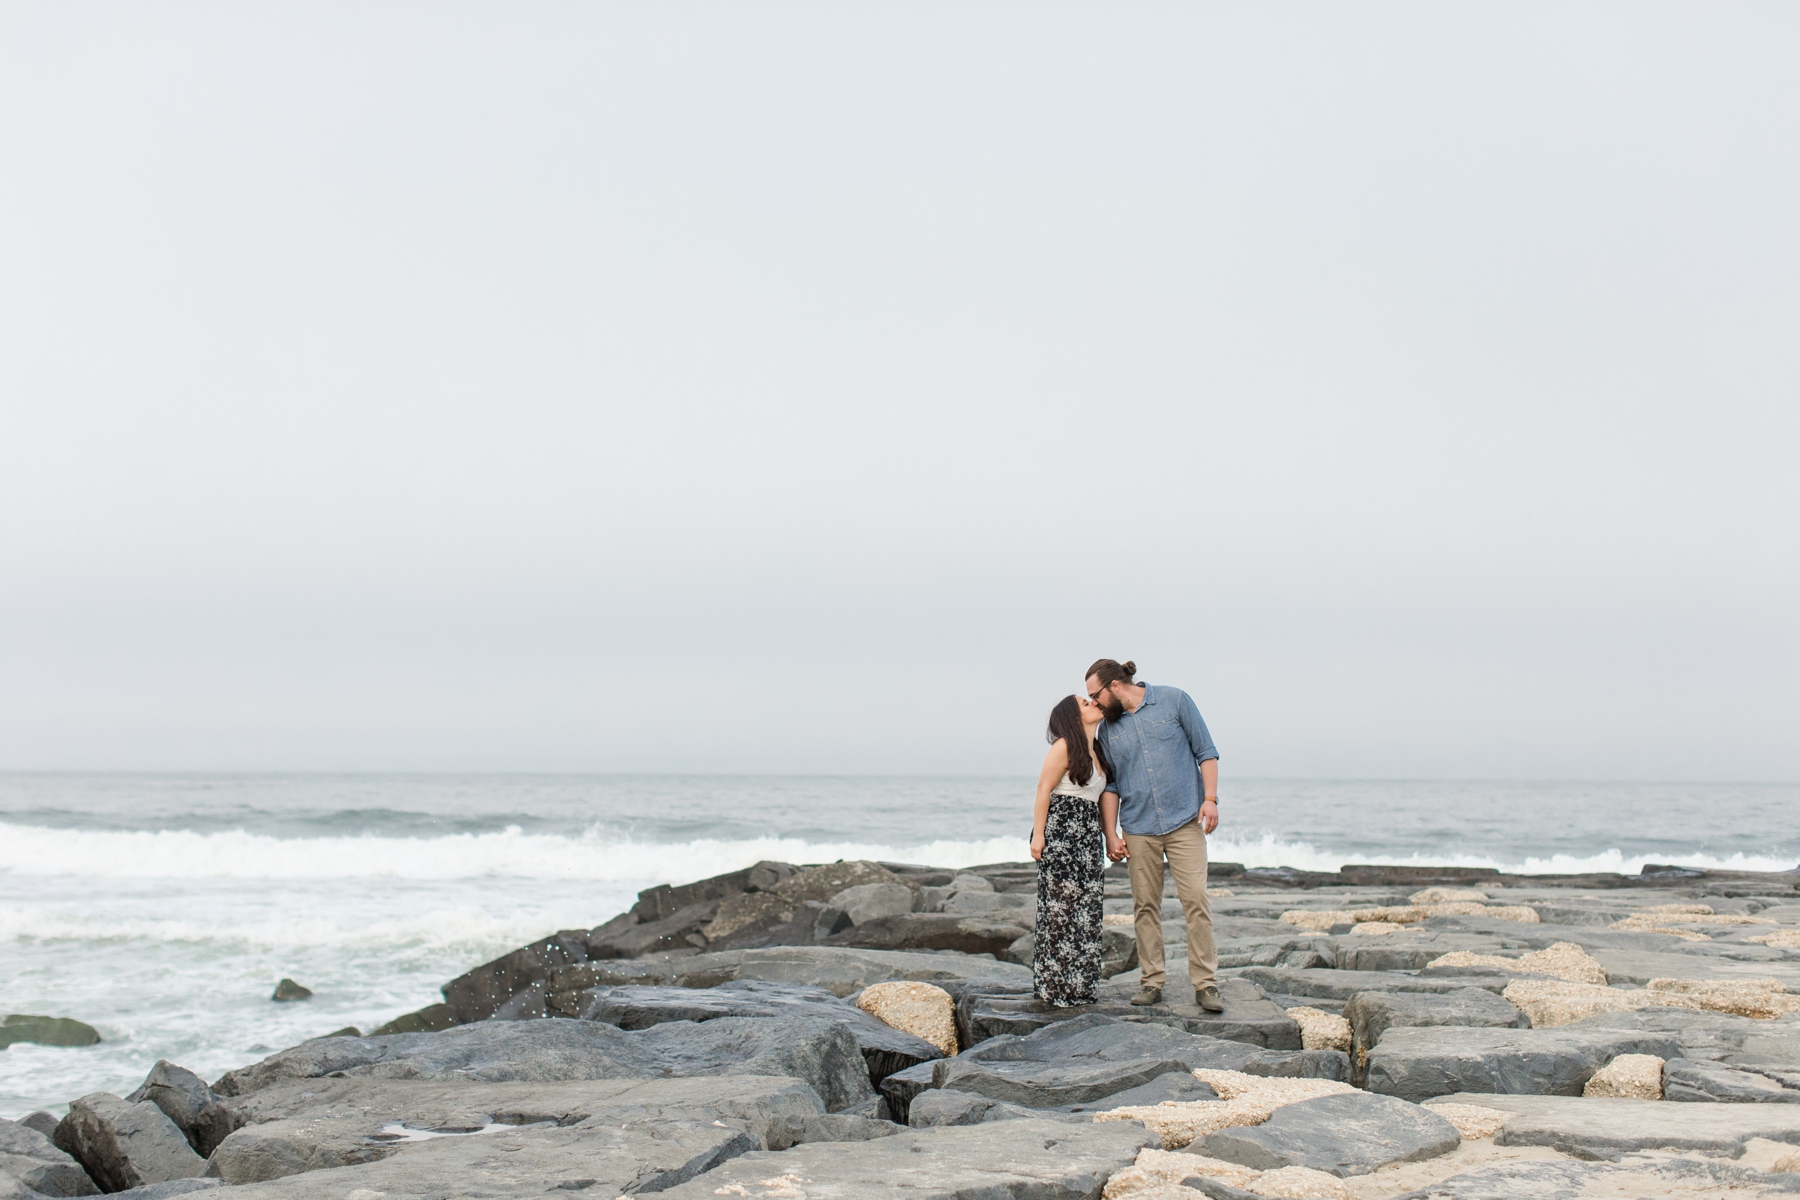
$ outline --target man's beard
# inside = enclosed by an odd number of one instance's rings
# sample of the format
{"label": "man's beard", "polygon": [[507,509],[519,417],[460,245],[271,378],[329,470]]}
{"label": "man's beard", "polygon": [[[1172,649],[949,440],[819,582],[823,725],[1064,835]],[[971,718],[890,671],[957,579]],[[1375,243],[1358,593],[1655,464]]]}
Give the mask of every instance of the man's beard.
{"label": "man's beard", "polygon": [[1099,706],[1102,710],[1105,720],[1110,723],[1119,721],[1125,713],[1122,703],[1114,697],[1109,696],[1098,701]]}

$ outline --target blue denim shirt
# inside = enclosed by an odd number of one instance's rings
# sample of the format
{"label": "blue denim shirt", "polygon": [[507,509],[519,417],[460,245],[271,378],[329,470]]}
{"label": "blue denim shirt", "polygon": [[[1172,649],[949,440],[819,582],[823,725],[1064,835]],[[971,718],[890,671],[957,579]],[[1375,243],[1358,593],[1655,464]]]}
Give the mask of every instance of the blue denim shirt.
{"label": "blue denim shirt", "polygon": [[1198,764],[1220,756],[1193,699],[1179,688],[1145,685],[1145,696],[1136,711],[1102,723],[1096,735],[1114,769],[1105,789],[1120,795],[1120,824],[1125,833],[1160,837],[1198,818],[1202,796]]}

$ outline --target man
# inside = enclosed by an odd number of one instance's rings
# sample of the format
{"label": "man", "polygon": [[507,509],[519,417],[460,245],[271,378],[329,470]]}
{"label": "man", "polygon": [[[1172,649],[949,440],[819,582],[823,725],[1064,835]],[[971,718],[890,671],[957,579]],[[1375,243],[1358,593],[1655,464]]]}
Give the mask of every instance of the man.
{"label": "man", "polygon": [[1165,858],[1188,924],[1187,958],[1196,1004],[1209,1013],[1224,1010],[1216,983],[1217,958],[1208,899],[1206,836],[1217,828],[1217,750],[1193,700],[1181,689],[1134,683],[1135,663],[1102,659],[1092,664],[1086,677],[1087,694],[1107,715],[1097,737],[1114,770],[1105,791],[1117,793],[1118,823],[1125,835],[1122,844],[1109,821],[1104,831],[1109,858],[1128,858],[1142,988],[1130,1003],[1143,1006],[1159,1003],[1166,978],[1161,913]]}

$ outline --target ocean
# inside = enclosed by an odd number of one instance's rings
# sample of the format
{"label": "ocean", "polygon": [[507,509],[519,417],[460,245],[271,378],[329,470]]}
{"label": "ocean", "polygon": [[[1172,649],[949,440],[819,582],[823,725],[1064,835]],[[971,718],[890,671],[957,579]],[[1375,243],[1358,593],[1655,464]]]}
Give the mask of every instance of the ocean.
{"label": "ocean", "polygon": [[[866,858],[960,866],[1026,859],[1032,778],[629,776],[0,774],[0,1011],[77,1017],[100,1029],[102,1044],[76,1049],[17,1044],[0,1051],[0,1115],[15,1117],[96,1091],[129,1092],[160,1057],[213,1077],[274,1050],[350,1024],[365,1029],[439,999],[438,985],[479,963],[558,929],[592,927],[628,907],[641,887],[700,878],[771,858],[799,863]],[[1800,785],[1226,779],[1222,783],[1224,821],[1210,848],[1214,860],[1331,870],[1350,862],[1480,865],[1530,872],[1637,871],[1644,862],[1782,871],[1800,864]],[[314,990],[311,1001],[276,1005],[268,996],[284,975]]]}

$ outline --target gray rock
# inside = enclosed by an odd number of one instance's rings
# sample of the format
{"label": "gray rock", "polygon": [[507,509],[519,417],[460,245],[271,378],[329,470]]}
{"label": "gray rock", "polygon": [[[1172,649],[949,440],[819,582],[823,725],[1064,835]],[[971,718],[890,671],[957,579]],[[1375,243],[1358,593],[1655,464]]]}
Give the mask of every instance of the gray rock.
{"label": "gray rock", "polygon": [[1473,976],[1460,975],[1451,979],[1394,972],[1328,969],[1323,968],[1301,970],[1265,967],[1248,967],[1237,972],[1236,977],[1258,984],[1267,992],[1299,997],[1313,997],[1345,1001],[1362,992],[1448,993],[1473,985],[1497,993],[1521,976],[1482,970]]}
{"label": "gray rock", "polygon": [[1455,1128],[1442,1117],[1421,1106],[1387,1096],[1354,1093],[1330,1096],[1282,1106],[1263,1125],[1220,1130],[1203,1139],[1203,1146],[1189,1147],[1213,1157],[1262,1170],[1301,1166],[1343,1177],[1369,1173],[1389,1164],[1430,1159],[1455,1150],[1462,1142]]}
{"label": "gray rock", "polygon": [[924,1063],[889,1075],[880,1084],[881,1096],[888,1105],[890,1118],[901,1124],[909,1124],[911,1104],[918,1095],[934,1088],[935,1063]]}
{"label": "gray rock", "polygon": [[18,1041],[44,1045],[77,1047],[98,1044],[101,1039],[97,1031],[91,1026],[74,1019],[30,1014],[9,1014],[0,1023],[0,1050]]}
{"label": "gray rock", "polygon": [[29,1189],[46,1196],[63,1197],[98,1195],[100,1191],[78,1163],[40,1131],[23,1123],[0,1119],[0,1177],[10,1176]]}
{"label": "gray rock", "polygon": [[442,986],[445,1000],[459,1023],[483,1020],[491,1016],[511,997],[534,983],[546,980],[554,968],[586,960],[590,954],[585,931],[564,931],[521,948],[472,970]]}
{"label": "gray rock", "polygon": [[1654,1008],[1630,1012],[1599,1014],[1566,1027],[1577,1029],[1602,1029],[1665,1034],[1676,1040],[1682,1057],[1740,1062],[1769,1062],[1800,1066],[1800,1022],[1792,1018],[1770,1021],[1718,1013]]}
{"label": "gray rock", "polygon": [[1666,1059],[1678,1056],[1678,1043],[1667,1034],[1571,1026],[1542,1029],[1477,1028],[1450,1026],[1389,1028],[1366,1059],[1367,1090],[1416,1102],[1456,1092],[1578,1096],[1595,1071],[1622,1053],[1652,1054]]}
{"label": "gray rock", "polygon": [[652,1129],[669,1122],[705,1125],[718,1121],[752,1137],[754,1146],[780,1148],[807,1140],[828,1140],[834,1132],[869,1135],[858,1117],[819,1125],[822,1103],[809,1087],[793,1079],[743,1076],[726,1078],[483,1084],[454,1081],[339,1079],[284,1083],[247,1098],[244,1105],[257,1121],[228,1137],[213,1156],[214,1170],[229,1183],[242,1184],[381,1161],[408,1151],[433,1134],[495,1136],[517,1128],[562,1128],[588,1123],[614,1127],[634,1125]]}
{"label": "gray rock", "polygon": [[162,1183],[145,1185],[112,1194],[127,1200],[171,1200],[175,1197],[226,1186],[221,1179],[198,1177],[167,1181]]}
{"label": "gray rock", "polygon": [[312,990],[303,986],[292,979],[284,977],[280,980],[271,997],[272,1002],[290,1002],[307,1000],[313,996]]}
{"label": "gray rock", "polygon": [[1740,1158],[1749,1139],[1761,1137],[1776,1141],[1800,1142],[1800,1109],[1787,1105],[1688,1104],[1676,1109],[1660,1101],[1630,1099],[1551,1096],[1457,1094],[1443,1097],[1443,1102],[1479,1105],[1514,1114],[1494,1139],[1498,1146],[1546,1146],[1587,1159],[1648,1150],[1696,1151],[1706,1155]]}
{"label": "gray rock", "polygon": [[724,1017],[770,1017],[788,1013],[801,1013],[842,1023],[851,1030],[868,1065],[872,1084],[899,1070],[943,1056],[933,1044],[889,1026],[822,988],[802,985],[750,980],[730,982],[711,989],[648,987],[601,987],[581,993],[586,999],[581,1018],[601,1021],[629,1030],[644,1029],[670,1020],[702,1021]]}
{"label": "gray rock", "polygon": [[[1106,927],[1102,933],[1102,957],[1100,975],[1103,980],[1135,969],[1138,965],[1136,940],[1129,930],[1117,927]],[[1012,943],[1000,958],[1027,967],[1032,967],[1035,960],[1035,933],[1027,933]]]}
{"label": "gray rock", "polygon": [[934,1089],[919,1095],[910,1106],[908,1124],[914,1128],[981,1124],[994,1121],[1024,1119],[1056,1119],[1043,1112],[971,1092],[938,1090]]}
{"label": "gray rock", "polygon": [[1047,1108],[1085,1104],[1148,1084],[1169,1073],[1205,1066],[1270,1076],[1344,1079],[1349,1066],[1345,1054],[1326,1051],[1270,1051],[1237,1042],[1193,1034],[1159,1023],[1116,1020],[1101,1014],[1089,1014],[1040,1029],[1026,1036],[1001,1035],[934,1065],[933,1086],[977,1093],[1026,1107]]}
{"label": "gray rock", "polygon": [[1335,938],[1335,967],[1346,970],[1379,972],[1419,970],[1436,958],[1454,951],[1464,950],[1476,953],[1505,955],[1510,949],[1515,956],[1529,948],[1521,944],[1511,944],[1511,939],[1437,931],[1424,933],[1400,933],[1388,935],[1346,935]]}
{"label": "gray rock", "polygon": [[1520,1028],[1529,1026],[1529,1021],[1521,1011],[1501,996],[1481,988],[1469,987],[1447,992],[1360,992],[1347,1001],[1342,1014],[1352,1027],[1352,1062],[1360,1062],[1368,1051],[1378,1045],[1384,1032],[1391,1027],[1464,1026],[1471,1027]]}
{"label": "gray rock", "polygon": [[750,1153],[666,1193],[669,1200],[716,1200],[720,1194],[769,1195],[758,1181],[787,1176],[803,1180],[806,1196],[906,1200],[1086,1200],[1098,1196],[1110,1174],[1132,1163],[1141,1148],[1160,1144],[1156,1136],[1134,1123],[1080,1124],[1041,1119],[996,1121],[974,1125],[919,1129],[859,1146],[853,1155],[825,1146],[803,1146],[782,1154]]}
{"label": "gray rock", "polygon": [[994,884],[982,875],[971,873],[963,873],[955,876],[948,886],[949,893],[954,894],[966,892],[984,892],[991,893],[995,891]]}
{"label": "gray rock", "polygon": [[1004,1034],[1025,1034],[1054,1024],[1091,1015],[1102,1015],[1117,1021],[1160,1024],[1188,1032],[1276,1049],[1301,1049],[1302,1041],[1298,1025],[1264,996],[1260,989],[1247,981],[1227,979],[1219,983],[1224,1012],[1208,1013],[1191,1003],[1191,991],[1170,991],[1179,1000],[1148,1007],[1132,1006],[1127,999],[1132,988],[1103,989],[1100,1004],[1058,1010],[1041,1004],[1029,995],[972,994],[959,1004],[959,1023],[967,1043],[979,1042]]}
{"label": "gray rock", "polygon": [[532,983],[509,997],[487,1020],[533,1020],[548,1017],[546,981],[540,980]]}
{"label": "gray rock", "polygon": [[1035,926],[1036,896],[1029,893],[1002,893],[991,891],[965,890],[953,894],[942,903],[940,912],[961,915],[1000,915],[1016,923]]}
{"label": "gray rock", "polygon": [[182,1132],[195,1152],[203,1158],[210,1156],[221,1141],[244,1123],[244,1117],[233,1109],[220,1103],[219,1099],[198,1075],[166,1060],[158,1060],[142,1086],[125,1098],[130,1102],[148,1101],[160,1108]]}
{"label": "gray rock", "polygon": [[695,1120],[665,1119],[611,1125],[588,1119],[570,1127],[512,1128],[501,1126],[477,1134],[441,1136],[410,1142],[379,1161],[308,1172],[232,1188],[232,1200],[369,1200],[370,1196],[423,1197],[524,1197],[575,1191],[598,1197],[657,1192],[697,1176],[745,1152],[758,1149],[756,1138],[739,1128]]}
{"label": "gray rock", "polygon": [[1672,1059],[1665,1064],[1663,1075],[1664,1099],[1669,1101],[1800,1104],[1800,1069],[1771,1066],[1733,1066],[1704,1060]]}
{"label": "gray rock", "polygon": [[[721,907],[717,901],[698,902],[659,918],[612,929],[603,935],[597,930],[587,938],[589,958],[634,958],[665,951],[694,949],[706,946],[708,941],[703,931]],[[773,901],[774,907],[789,911],[793,906],[785,902]]]}
{"label": "gray rock", "polygon": [[693,905],[721,901],[744,892],[768,891],[793,876],[797,868],[785,863],[763,861],[752,867],[683,885],[659,885],[639,892],[637,902],[628,915],[635,924],[659,921]]}
{"label": "gray rock", "polygon": [[1030,1108],[1045,1109],[1088,1102],[1147,1084],[1166,1073],[1185,1069],[1182,1061],[1161,1056],[1120,1060],[1083,1060],[1065,1063],[1034,1061],[981,1061],[960,1057],[937,1062],[933,1080],[936,1088],[970,1092]]}
{"label": "gray rock", "polygon": [[632,1035],[645,1039],[667,1073],[679,1076],[720,1075],[776,1075],[800,1079],[814,1088],[830,1113],[845,1109],[875,1097],[867,1064],[853,1032],[843,1023],[808,1017],[776,1017],[772,1018],[722,1018],[698,1024],[669,1023]]}
{"label": "gray rock", "polygon": [[103,1191],[115,1192],[138,1186],[200,1175],[207,1168],[204,1160],[194,1153],[180,1129],[152,1102],[132,1103],[110,1093],[96,1092],[76,1100],[55,1131],[54,1144],[75,1159]]}
{"label": "gray rock", "polygon": [[1210,1101],[1219,1099],[1213,1088],[1198,1079],[1190,1071],[1184,1070],[1160,1075],[1148,1083],[1102,1097],[1089,1103],[1066,1106],[1067,1111],[1075,1113],[1091,1113],[1129,1106],[1150,1106],[1168,1102],[1188,1103]]}
{"label": "gray rock", "polygon": [[587,962],[559,969],[550,976],[550,1005],[572,1017],[581,1011],[576,996],[591,987],[633,985],[708,988],[736,980],[759,980],[820,986],[842,998],[877,982],[914,979],[946,988],[970,982],[1028,993],[1033,985],[1031,970],[1013,964],[962,955],[815,946],[796,946],[711,953],[681,958],[627,962]]}
{"label": "gray rock", "polygon": [[45,1110],[37,1110],[20,1119],[17,1124],[33,1129],[42,1134],[47,1138],[53,1135],[54,1130],[60,1119],[55,1115]]}
{"label": "gray rock", "polygon": [[901,1133],[902,1127],[888,1120],[845,1113],[806,1116],[791,1136],[790,1145],[830,1142],[835,1143],[868,1141]]}
{"label": "gray rock", "polygon": [[405,1033],[431,1032],[449,1028],[461,1023],[454,1008],[450,1004],[438,1003],[400,1016],[374,1029],[368,1036],[383,1036]]}
{"label": "gray rock", "polygon": [[510,1022],[483,1021],[442,1031],[375,1038],[322,1039],[304,1043],[221,1077],[214,1089],[225,1096],[242,1096],[284,1079],[317,1078],[340,1072],[350,1076],[535,1082],[704,1075],[787,1075],[813,1085],[833,1112],[873,1097],[868,1070],[854,1036],[844,1024],[801,1015],[751,1018],[724,1017],[697,1024],[675,1021],[632,1033],[600,1022],[554,1020]]}
{"label": "gray rock", "polygon": [[927,950],[952,950],[967,954],[1003,955],[1025,930],[1020,923],[994,915],[960,916],[950,913],[909,913],[901,915],[875,918],[832,936],[828,945],[892,951]]}
{"label": "gray rock", "polygon": [[912,912],[916,901],[914,891],[902,883],[869,883],[846,888],[829,899],[826,903],[846,913],[853,925],[860,925],[870,920]]}
{"label": "gray rock", "polygon": [[1800,1190],[1800,1183],[1787,1184],[1796,1177],[1766,1174],[1723,1163],[1676,1159],[1663,1161],[1641,1160],[1628,1163],[1553,1161],[1518,1161],[1491,1165],[1460,1173],[1433,1185],[1405,1194],[1395,1200],[1548,1200],[1573,1200],[1595,1196],[1700,1195],[1769,1195]]}

